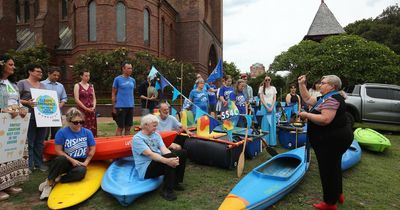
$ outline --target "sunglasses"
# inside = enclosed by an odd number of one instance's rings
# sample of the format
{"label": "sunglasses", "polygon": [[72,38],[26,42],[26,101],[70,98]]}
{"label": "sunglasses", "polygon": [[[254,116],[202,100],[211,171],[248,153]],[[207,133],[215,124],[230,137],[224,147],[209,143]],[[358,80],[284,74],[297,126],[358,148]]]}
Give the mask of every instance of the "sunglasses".
{"label": "sunglasses", "polygon": [[72,124],[76,125],[80,124],[83,125],[85,121],[71,121]]}
{"label": "sunglasses", "polygon": [[271,81],[271,79],[265,79],[265,81]]}

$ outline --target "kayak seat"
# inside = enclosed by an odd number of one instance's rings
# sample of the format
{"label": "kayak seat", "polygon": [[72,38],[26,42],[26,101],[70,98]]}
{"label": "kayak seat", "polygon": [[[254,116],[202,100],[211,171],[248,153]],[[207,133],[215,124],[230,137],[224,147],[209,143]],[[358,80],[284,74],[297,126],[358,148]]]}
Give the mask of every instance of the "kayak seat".
{"label": "kayak seat", "polygon": [[293,157],[280,157],[270,162],[257,170],[257,172],[264,176],[274,177],[278,179],[287,179],[293,175],[296,171],[301,163],[301,160],[297,158]]}

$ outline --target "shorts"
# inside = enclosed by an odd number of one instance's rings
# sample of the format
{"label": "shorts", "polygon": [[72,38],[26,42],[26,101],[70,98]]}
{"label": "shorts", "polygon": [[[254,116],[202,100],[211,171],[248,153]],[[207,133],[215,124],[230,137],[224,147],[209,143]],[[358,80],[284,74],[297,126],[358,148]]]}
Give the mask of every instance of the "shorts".
{"label": "shorts", "polygon": [[213,112],[215,113],[216,111],[216,104],[209,104],[209,111],[210,113]]}
{"label": "shorts", "polygon": [[117,112],[116,117],[116,121],[118,128],[122,128],[131,127],[133,124],[133,113],[134,109],[132,108],[116,108]]}

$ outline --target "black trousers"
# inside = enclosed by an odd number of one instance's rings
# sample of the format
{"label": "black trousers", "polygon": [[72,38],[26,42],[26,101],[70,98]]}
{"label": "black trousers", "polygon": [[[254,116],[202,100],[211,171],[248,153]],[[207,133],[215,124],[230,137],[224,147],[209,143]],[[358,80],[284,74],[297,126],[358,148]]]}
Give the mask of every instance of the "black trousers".
{"label": "black trousers", "polygon": [[[82,166],[78,166],[74,167],[67,159],[66,157],[62,156],[57,156],[53,161],[49,169],[48,180],[53,180],[60,175],[65,174],[61,178],[60,182],[64,183],[78,181],[82,180],[85,177],[86,173],[86,167]],[[83,160],[85,159],[78,160],[82,162],[85,161]]]}
{"label": "black trousers", "polygon": [[347,149],[351,145],[347,143],[342,143],[330,144],[330,146],[313,146],[314,151],[318,162],[319,171],[323,190],[323,199],[325,203],[332,204],[336,204],[338,200],[340,194],[343,193],[342,180],[342,173],[341,166],[342,156]]}
{"label": "black trousers", "polygon": [[151,162],[146,170],[145,179],[158,177],[159,176],[164,175],[164,181],[163,190],[165,190],[172,191],[175,185],[179,183],[183,182],[184,175],[186,162],[187,154],[186,150],[182,149],[182,150],[174,151],[170,152],[172,153],[164,154],[163,157],[168,158],[175,157],[179,157],[179,165],[175,168],[173,168],[165,164],[160,162],[152,161]]}

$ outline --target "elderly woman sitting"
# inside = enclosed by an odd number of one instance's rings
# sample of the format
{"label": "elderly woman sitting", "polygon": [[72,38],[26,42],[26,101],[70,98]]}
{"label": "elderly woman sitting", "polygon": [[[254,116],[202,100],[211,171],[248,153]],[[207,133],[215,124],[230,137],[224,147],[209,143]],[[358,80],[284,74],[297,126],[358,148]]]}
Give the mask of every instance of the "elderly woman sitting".
{"label": "elderly woman sitting", "polygon": [[183,181],[186,161],[186,150],[180,150],[172,152],[165,146],[160,135],[155,132],[159,121],[156,116],[149,114],[142,118],[141,125],[142,130],[137,133],[133,138],[132,149],[136,169],[140,177],[145,179],[157,177],[164,174],[164,183],[161,196],[168,201],[176,200],[177,197],[173,190],[181,191],[185,189],[179,184]]}

